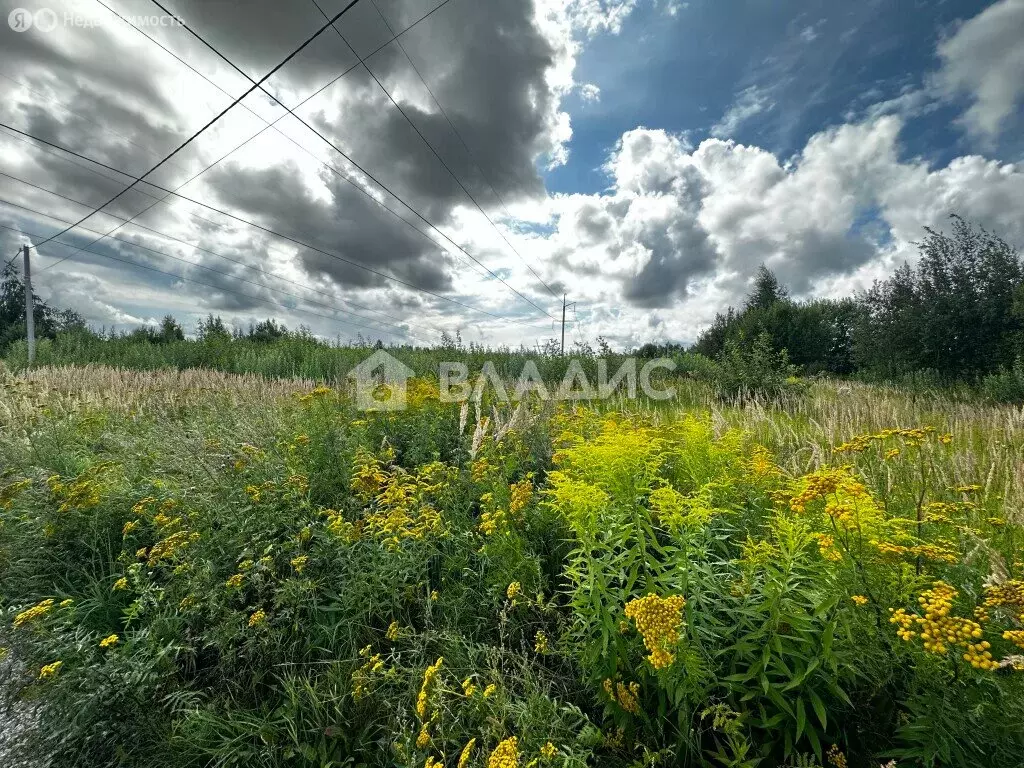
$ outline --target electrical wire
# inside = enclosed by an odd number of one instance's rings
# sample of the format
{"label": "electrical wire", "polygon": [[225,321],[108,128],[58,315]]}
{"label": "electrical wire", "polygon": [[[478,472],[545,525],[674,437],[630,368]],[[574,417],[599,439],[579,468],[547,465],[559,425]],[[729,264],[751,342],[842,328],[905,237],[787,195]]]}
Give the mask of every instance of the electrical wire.
{"label": "electrical wire", "polygon": [[174,150],[140,177],[105,203],[63,231],[31,247],[36,248],[64,234],[72,229],[117,200],[133,188],[137,184],[165,164],[224,116],[228,112],[294,58],[334,22],[354,7],[361,0],[351,0],[338,14],[313,35],[304,42],[269,72],[259,82],[251,81],[255,84],[230,104]]}
{"label": "electrical wire", "polygon": [[[170,259],[232,279],[238,280],[260,288],[338,312],[374,322],[387,326],[398,328],[404,332],[402,326],[370,318],[360,314],[279,289],[200,264],[144,245],[120,238],[110,238],[131,247],[145,250]],[[50,214],[44,214],[22,205],[0,197],[0,203],[27,211],[64,224],[69,221]],[[73,244],[55,240],[56,244],[72,248],[77,248]],[[350,324],[379,332],[379,329],[357,323]],[[98,233],[81,225],[80,229],[94,234]]]}
{"label": "electrical wire", "polygon": [[[534,275],[557,300],[557,296],[551,288],[518,251],[485,210],[411,118],[406,111],[396,100],[365,61],[363,67],[435,157],[441,164],[491,226],[516,256]],[[449,125],[460,139],[468,152],[468,147],[446,114],[399,40],[398,45],[404,54],[446,119]],[[352,54],[359,58],[352,46],[338,28],[336,24],[332,24],[333,29]],[[375,9],[390,33],[394,34],[390,26],[378,7],[373,3]],[[317,0],[310,0],[324,18],[328,18]],[[491,189],[497,197],[496,189],[491,184]],[[478,163],[477,168],[484,174]],[[468,154],[473,161],[472,153]]]}
{"label": "electrical wire", "polygon": [[[307,154],[316,162],[339,177],[368,199],[383,209],[436,247],[442,247],[439,243],[350,178],[300,144],[293,138],[276,127],[278,123],[356,69],[367,59],[372,57],[452,1],[444,0],[428,12],[347,69],[301,101],[291,112],[287,111],[270,123],[243,103],[241,107],[254,117],[264,123],[265,127],[222,156],[173,191],[176,192],[259,137],[269,128]],[[127,25],[214,87],[231,98],[231,94],[180,56],[101,0],[95,1]],[[486,277],[473,262],[462,262]],[[263,92],[278,106],[284,107],[273,95]]]}
{"label": "electrical wire", "polygon": [[[331,140],[301,117],[295,114],[296,107],[290,108],[267,91],[262,85],[265,79],[257,82],[201,36],[186,23],[182,22],[181,26],[238,72],[254,84],[250,92],[257,88],[279,104],[304,126],[318,137],[374,183],[400,202],[415,216],[450,243],[458,250],[484,269],[494,278],[500,282],[524,301],[546,316],[553,319],[552,315],[523,294],[494,272],[414,208],[396,193],[355,161]],[[150,0],[166,14],[176,15],[157,0]],[[333,26],[338,17],[327,19],[327,26]]]}
{"label": "electrical wire", "polygon": [[[421,287],[397,277],[381,272],[363,264],[324,250],[286,234],[279,232],[216,207],[163,187],[151,181],[144,181],[143,183],[182,200],[209,210],[276,237],[337,260],[438,299],[487,316],[512,324],[522,324],[535,322],[529,319],[511,319]],[[119,169],[49,141],[33,135],[0,121],[1,127],[20,135],[131,179],[135,177]],[[56,265],[52,263],[41,272]],[[68,256],[55,263],[66,261]]]}
{"label": "electrical wire", "polygon": [[[260,273],[268,277],[286,282],[301,288],[334,299],[338,298],[333,294],[249,264],[241,260],[224,255],[182,239],[136,222],[132,222],[133,226],[151,233],[165,239],[170,240],[240,266],[246,269]],[[4,172],[0,170],[0,175],[27,186],[61,199],[87,208],[91,205]],[[356,302],[346,298],[339,299],[353,306],[404,323],[404,319]],[[0,198],[6,204],[35,213],[34,209]],[[136,245],[131,241],[107,234],[108,239],[132,245]],[[82,226],[83,230],[99,234]],[[113,214],[107,213],[106,215],[116,218]],[[259,284],[272,290],[272,287]],[[50,218],[55,217],[41,214]]]}
{"label": "electrical wire", "polygon": [[[253,295],[214,285],[132,261],[96,251],[86,249],[86,252],[134,267],[165,275],[180,280],[200,285],[211,289],[217,292],[234,294],[256,302],[292,312],[303,313],[322,318],[346,325],[356,325],[351,322],[301,308],[292,308]],[[0,223],[0,228],[25,235],[32,238],[38,238],[43,236]],[[430,344],[405,332],[404,336],[418,340],[425,344]],[[73,247],[66,243],[54,241],[58,246]],[[388,335],[397,335],[393,332]]]}

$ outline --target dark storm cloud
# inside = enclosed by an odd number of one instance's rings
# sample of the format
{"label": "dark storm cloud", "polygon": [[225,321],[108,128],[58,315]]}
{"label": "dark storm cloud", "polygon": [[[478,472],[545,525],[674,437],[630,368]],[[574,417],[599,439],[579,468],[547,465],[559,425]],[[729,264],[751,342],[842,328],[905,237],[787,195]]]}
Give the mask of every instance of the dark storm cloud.
{"label": "dark storm cloud", "polygon": [[[540,197],[545,191],[534,160],[552,150],[557,100],[544,78],[557,53],[534,26],[532,2],[453,0],[401,40],[462,137],[456,136],[398,45],[390,44],[367,61],[372,70],[473,195],[494,216],[501,202]],[[0,81],[0,116],[11,125],[132,174],[141,175],[231,101],[228,97],[102,7],[57,0],[45,3],[61,16],[68,11],[103,21],[101,26],[19,34],[0,27],[0,69],[20,82]],[[314,197],[295,169],[274,159],[258,171],[229,164],[216,166],[198,184],[188,194],[256,219],[268,227],[430,291],[447,292],[466,259],[445,254],[457,250],[434,233],[432,243],[332,173],[321,172],[331,201]],[[432,222],[454,235],[452,208],[473,203],[367,71],[359,67],[308,104],[301,113]],[[226,0],[170,0],[165,4],[252,77],[259,79],[325,22],[311,0],[285,4],[264,0],[240,4]],[[437,5],[435,0],[363,0],[336,25],[348,44],[329,29],[267,83],[267,88],[292,107]],[[132,180],[54,151],[0,137],[0,148],[18,153],[20,161],[1,170],[96,207],[118,194]],[[239,106],[149,178],[171,189],[264,125]],[[332,290],[389,289],[390,299],[419,303],[393,282],[309,249],[298,249],[298,263],[311,281]],[[180,27],[147,27],[143,30],[235,97],[251,85]],[[238,223],[231,222],[226,230],[156,205],[139,222],[201,240],[204,248],[226,255],[237,253]],[[152,206],[162,192],[139,184],[84,224],[103,233]],[[69,221],[82,217],[89,209],[10,183],[1,188],[8,198]],[[253,245],[240,260],[258,266],[270,249],[291,251],[292,244],[249,231]],[[224,271],[254,277],[253,273],[209,254],[177,247],[176,253]],[[114,0],[111,7],[125,15],[162,13],[150,0]],[[344,162],[315,137],[298,128],[303,143],[341,169]],[[270,120],[281,114],[263,96],[253,95],[244,103]],[[196,278],[253,293],[259,289],[199,270]],[[423,231],[429,227],[389,196],[387,204]],[[498,271],[510,253],[478,254]],[[348,0],[321,0],[322,11],[332,17]],[[52,234],[62,225],[42,218],[34,230]],[[132,251],[145,264],[159,264],[161,259]],[[197,208],[195,212],[218,221],[222,218]],[[131,279],[164,280],[133,273]]]}
{"label": "dark storm cloud", "polygon": [[[504,202],[543,195],[543,184],[534,165],[535,157],[551,149],[551,123],[555,98],[545,81],[545,71],[553,64],[555,52],[533,26],[531,3],[456,0],[424,24],[428,31],[417,30],[402,39],[404,47],[461,137],[456,136],[398,45],[391,45],[369,60],[371,70],[389,92],[397,95],[409,121],[396,109],[365,70],[351,73],[345,87],[356,88],[359,98],[346,101],[341,119],[321,125],[351,151],[354,159],[424,210],[429,219],[443,218],[452,205],[472,205],[470,199],[410,125],[410,119],[481,205],[499,210],[499,196]],[[413,15],[400,3],[392,2],[381,8],[394,28]],[[340,50],[347,50],[340,40],[335,41]]]}
{"label": "dark storm cloud", "polygon": [[[316,247],[429,290],[440,291],[451,288],[442,252],[345,181],[325,171],[321,178],[332,195],[329,204],[314,198],[294,165],[257,170],[250,170],[229,166],[212,171],[207,178],[207,183],[224,204],[229,203],[274,230]],[[315,251],[300,248],[299,260],[304,270],[311,275],[328,277],[340,287],[370,288],[386,285],[388,281],[368,271]]]}

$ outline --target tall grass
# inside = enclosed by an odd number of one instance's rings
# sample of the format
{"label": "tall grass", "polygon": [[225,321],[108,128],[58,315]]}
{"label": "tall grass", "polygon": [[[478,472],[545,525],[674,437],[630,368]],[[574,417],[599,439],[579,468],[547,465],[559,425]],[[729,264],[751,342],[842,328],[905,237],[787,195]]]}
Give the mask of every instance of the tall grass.
{"label": "tall grass", "polygon": [[[265,367],[235,374],[192,366],[200,342],[123,347],[124,354],[157,350],[125,367],[73,364],[59,341],[32,370],[0,368],[0,646],[10,649],[0,698],[18,707],[41,704],[13,745],[29,760],[74,766],[455,766],[469,743],[465,767],[524,766],[830,766],[1019,764],[1024,673],[1016,670],[1012,592],[1022,575],[1024,413],[1019,408],[971,403],[955,395],[819,380],[772,399],[726,398],[706,380],[678,376],[673,401],[613,399],[589,403],[440,403],[431,371],[448,351],[399,350],[425,377],[412,382],[408,411],[359,412],[338,375],[318,374],[362,360],[367,351],[311,347],[303,378],[287,378],[273,356],[302,349],[290,341],[278,351],[240,344],[232,364]],[[897,635],[888,610],[918,611],[918,597],[939,580],[955,590],[951,615],[980,623],[999,670],[976,668],[955,651],[938,654]],[[975,612],[1001,583],[1006,593],[983,620]],[[484,352],[465,352],[471,367],[483,363]],[[510,378],[524,357],[507,354]]]}

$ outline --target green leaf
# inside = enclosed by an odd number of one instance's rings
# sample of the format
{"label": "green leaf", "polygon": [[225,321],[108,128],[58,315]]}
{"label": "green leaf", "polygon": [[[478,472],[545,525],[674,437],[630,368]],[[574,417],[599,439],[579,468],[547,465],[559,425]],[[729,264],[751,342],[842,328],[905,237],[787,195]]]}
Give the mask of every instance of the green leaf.
{"label": "green leaf", "polygon": [[806,724],[806,715],[804,702],[802,697],[798,697],[796,707],[796,720],[797,724],[796,739],[798,742]]}
{"label": "green leaf", "polygon": [[826,707],[817,693],[810,689],[809,694],[813,708],[823,729],[827,729],[827,714]]}

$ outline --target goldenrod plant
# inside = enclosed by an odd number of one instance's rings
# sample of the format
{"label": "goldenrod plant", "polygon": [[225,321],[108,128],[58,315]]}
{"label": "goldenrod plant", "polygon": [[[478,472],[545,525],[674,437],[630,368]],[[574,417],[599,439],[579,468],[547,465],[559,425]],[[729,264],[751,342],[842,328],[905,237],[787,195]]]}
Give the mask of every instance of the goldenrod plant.
{"label": "goldenrod plant", "polygon": [[413,379],[405,411],[360,411],[337,382],[236,377],[208,371],[142,373],[95,367],[0,374],[0,653],[7,674],[0,684],[4,707],[18,723],[15,758],[61,766],[372,766],[490,768],[693,766],[1014,766],[1024,753],[1024,566],[1019,463],[1024,437],[1018,410],[883,387],[815,381],[798,397],[724,403],[715,392],[680,380],[681,395],[671,403],[614,399],[597,403],[445,403],[433,378]]}

